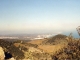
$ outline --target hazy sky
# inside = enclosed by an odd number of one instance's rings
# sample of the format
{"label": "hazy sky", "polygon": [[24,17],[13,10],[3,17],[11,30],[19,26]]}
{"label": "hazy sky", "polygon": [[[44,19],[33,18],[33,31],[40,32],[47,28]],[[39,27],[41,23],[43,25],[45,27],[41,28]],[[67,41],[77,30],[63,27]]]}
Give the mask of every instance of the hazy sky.
{"label": "hazy sky", "polygon": [[77,28],[80,24],[80,0],[0,0],[0,34],[18,33],[51,33],[51,32],[53,33],[60,32],[75,31],[76,30],[76,26]]}

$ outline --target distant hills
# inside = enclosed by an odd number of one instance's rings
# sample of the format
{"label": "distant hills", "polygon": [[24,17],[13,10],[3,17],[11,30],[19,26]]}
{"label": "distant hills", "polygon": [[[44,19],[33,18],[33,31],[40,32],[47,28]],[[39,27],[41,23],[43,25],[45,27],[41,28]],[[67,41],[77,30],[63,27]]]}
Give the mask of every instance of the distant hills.
{"label": "distant hills", "polygon": [[52,37],[46,39],[48,40],[44,41],[43,40],[43,44],[54,44],[62,41],[62,42],[67,40],[65,38],[68,36],[61,34],[59,34]]}

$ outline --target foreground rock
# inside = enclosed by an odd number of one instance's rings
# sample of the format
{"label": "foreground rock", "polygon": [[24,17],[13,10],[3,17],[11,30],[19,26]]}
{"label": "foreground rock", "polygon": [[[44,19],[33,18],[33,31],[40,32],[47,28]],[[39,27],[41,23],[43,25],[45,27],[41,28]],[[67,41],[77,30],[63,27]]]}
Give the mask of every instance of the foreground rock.
{"label": "foreground rock", "polygon": [[5,59],[8,60],[17,60],[13,58],[13,57],[9,59]]}
{"label": "foreground rock", "polygon": [[0,60],[4,60],[5,57],[4,52],[1,46],[0,49]]}

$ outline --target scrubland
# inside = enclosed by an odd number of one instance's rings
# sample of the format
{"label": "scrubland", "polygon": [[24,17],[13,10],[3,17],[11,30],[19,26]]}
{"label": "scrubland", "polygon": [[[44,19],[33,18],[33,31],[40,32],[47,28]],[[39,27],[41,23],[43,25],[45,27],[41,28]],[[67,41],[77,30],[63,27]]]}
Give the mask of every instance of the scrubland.
{"label": "scrubland", "polygon": [[71,36],[72,35],[67,36],[65,35],[59,34],[57,35],[56,35],[52,37],[46,39],[34,40],[27,42],[21,41],[17,41],[12,43],[7,41],[1,40],[0,41],[0,45],[4,50],[4,52],[10,52],[15,59],[20,60],[29,60],[27,59],[34,60],[79,60],[80,58],[80,39],[77,39]]}

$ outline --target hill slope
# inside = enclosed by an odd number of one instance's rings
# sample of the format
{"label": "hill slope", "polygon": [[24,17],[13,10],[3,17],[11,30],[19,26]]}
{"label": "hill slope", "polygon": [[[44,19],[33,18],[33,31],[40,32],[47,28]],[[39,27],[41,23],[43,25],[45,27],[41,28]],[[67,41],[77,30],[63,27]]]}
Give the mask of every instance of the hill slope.
{"label": "hill slope", "polygon": [[65,35],[60,34],[56,35],[47,39],[48,40],[41,42],[44,44],[54,44],[52,45],[63,43],[61,42],[66,42],[66,37],[68,36]]}

